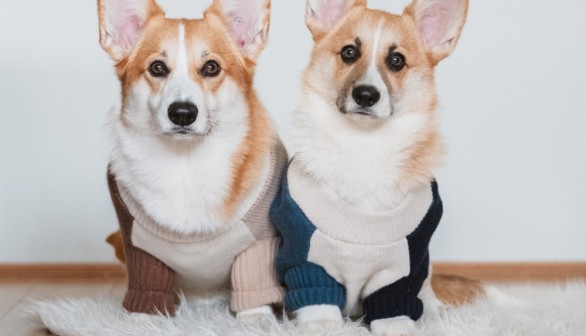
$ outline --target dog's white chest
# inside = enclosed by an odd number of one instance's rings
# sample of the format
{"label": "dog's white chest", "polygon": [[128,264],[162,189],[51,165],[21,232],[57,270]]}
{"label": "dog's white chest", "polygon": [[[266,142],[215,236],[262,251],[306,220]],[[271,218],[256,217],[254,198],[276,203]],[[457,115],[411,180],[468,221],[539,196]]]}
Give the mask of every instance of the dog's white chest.
{"label": "dog's white chest", "polygon": [[244,135],[237,132],[225,137],[211,135],[207,138],[201,139],[199,144],[169,142],[165,139],[139,134],[135,134],[118,125],[114,130],[115,145],[112,151],[111,168],[120,184],[128,189],[143,211],[159,225],[176,232],[206,232],[218,230],[223,219],[222,212],[225,201],[231,190],[231,184],[233,180],[234,156]]}

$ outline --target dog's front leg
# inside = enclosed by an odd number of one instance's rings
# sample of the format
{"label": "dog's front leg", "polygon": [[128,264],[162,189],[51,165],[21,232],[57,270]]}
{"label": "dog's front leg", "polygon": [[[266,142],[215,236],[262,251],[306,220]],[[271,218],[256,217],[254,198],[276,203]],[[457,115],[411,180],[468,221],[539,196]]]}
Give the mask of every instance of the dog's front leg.
{"label": "dog's front leg", "polygon": [[308,262],[301,265],[292,267],[285,272],[283,278],[288,288],[288,291],[285,297],[285,306],[290,310],[294,311],[299,324],[316,324],[325,327],[336,327],[341,325],[343,321],[341,309],[346,304],[346,293],[345,288],[341,285],[321,267],[312,263]]}
{"label": "dog's front leg", "polygon": [[262,325],[271,324],[276,321],[271,305],[274,304],[281,304],[284,293],[276,274],[274,263],[275,258],[280,239],[277,237],[270,237],[256,242],[236,257],[232,269],[231,279],[232,287],[231,309],[237,314],[237,319],[248,324]]}
{"label": "dog's front leg", "polygon": [[272,327],[277,325],[278,323],[274,314],[273,309],[270,305],[264,305],[259,307],[246,310],[236,313],[236,318],[238,322],[244,325],[251,326],[255,327],[262,330],[270,330]]}
{"label": "dog's front leg", "polygon": [[335,305],[324,304],[320,305],[312,305],[303,307],[295,311],[295,315],[297,320],[299,324],[305,324],[312,323],[319,324],[325,326],[329,325],[336,326],[341,325],[343,322],[342,314],[340,308]]}
{"label": "dog's front leg", "polygon": [[175,315],[175,287],[174,283],[175,273],[166,265],[151,255],[126,243],[125,248],[127,256],[128,285],[128,289],[123,302],[123,307],[132,313],[163,314]]}
{"label": "dog's front leg", "polygon": [[400,317],[389,318],[376,320],[371,322],[371,331],[372,335],[377,336],[414,336],[416,332],[415,322],[410,318],[406,316],[398,316]]}
{"label": "dog's front leg", "polygon": [[137,313],[157,314],[158,313],[174,316],[175,312],[175,273],[165,264],[145,251],[134,246],[131,239],[134,218],[128,209],[120,194],[117,183],[113,174],[108,171],[108,184],[112,200],[115,208],[122,234],[128,277],[128,289],[123,302],[123,307],[130,312]]}
{"label": "dog's front leg", "polygon": [[399,280],[391,284],[379,289],[365,298],[364,302],[365,320],[371,327],[371,331],[374,336],[415,336],[418,332],[414,321],[420,318],[423,314],[424,306],[422,300],[418,297],[419,293],[428,273],[428,269],[427,265],[422,265],[423,267],[413,269],[410,275]]}

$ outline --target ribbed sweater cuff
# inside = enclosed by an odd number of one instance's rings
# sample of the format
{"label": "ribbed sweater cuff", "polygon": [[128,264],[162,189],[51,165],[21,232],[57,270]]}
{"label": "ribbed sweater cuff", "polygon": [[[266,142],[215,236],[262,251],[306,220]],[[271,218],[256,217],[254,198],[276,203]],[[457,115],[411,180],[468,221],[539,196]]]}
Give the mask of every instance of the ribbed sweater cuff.
{"label": "ribbed sweater cuff", "polygon": [[128,285],[129,289],[125,297],[123,305],[128,311],[154,314],[158,313],[174,315],[175,311],[174,306],[175,301],[174,272],[167,266],[159,260],[142,250],[126,244],[127,256]]}
{"label": "ribbed sweater cuff", "polygon": [[339,284],[319,266],[308,262],[307,264],[289,269],[285,274],[284,279],[288,289],[285,299],[285,304],[286,308],[293,311],[306,306],[324,304],[335,305],[343,309],[346,303],[346,293],[344,288]]}
{"label": "ribbed sweater cuff", "polygon": [[233,311],[238,312],[270,304],[281,303],[285,291],[280,287],[280,283],[277,277],[274,262],[280,239],[276,236],[271,238],[255,242],[254,244],[237,256],[233,264],[231,277],[232,285],[232,302],[231,307]]}
{"label": "ribbed sweater cuff", "polygon": [[343,288],[331,287],[316,287],[312,288],[304,288],[291,290],[286,294],[285,301],[285,305],[288,310],[294,311],[307,306],[314,305],[334,305],[343,309],[345,305],[345,291]]}
{"label": "ribbed sweater cuff", "polygon": [[231,303],[231,310],[235,312],[240,312],[251,309],[261,307],[259,306],[274,304],[281,304],[285,291],[283,287],[276,287],[246,292],[232,292]]}
{"label": "ribbed sweater cuff", "polygon": [[364,309],[366,315],[365,322],[369,324],[375,320],[387,318],[391,318],[401,316],[408,316],[414,321],[419,319],[423,313],[423,303],[417,296],[409,295],[384,295],[380,294],[365,298]]}
{"label": "ribbed sweater cuff", "polygon": [[174,317],[175,313],[175,295],[170,293],[149,291],[129,290],[126,294],[124,299],[123,306],[126,309],[130,312],[144,313],[149,314],[168,314]]}

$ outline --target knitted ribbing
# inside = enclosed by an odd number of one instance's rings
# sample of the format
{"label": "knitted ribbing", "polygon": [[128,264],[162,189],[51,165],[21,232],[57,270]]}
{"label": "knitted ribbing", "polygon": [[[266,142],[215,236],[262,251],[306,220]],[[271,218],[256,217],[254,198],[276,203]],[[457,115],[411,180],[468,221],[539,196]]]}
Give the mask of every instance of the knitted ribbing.
{"label": "knitted ribbing", "polygon": [[171,315],[175,315],[175,309],[174,304],[175,300],[174,273],[169,267],[148,253],[133,246],[131,241],[133,218],[129,210],[126,206],[121,197],[115,178],[112,174],[108,173],[108,184],[112,200],[120,223],[126,255],[128,279],[128,290],[123,301],[123,305],[127,310],[132,312],[155,313],[167,313]]}
{"label": "knitted ribbing", "polygon": [[306,263],[289,269],[283,274],[283,279],[287,286],[287,292],[285,298],[285,306],[288,310],[293,311],[309,305],[334,305],[343,309],[346,304],[346,292],[344,287],[339,284],[336,280],[326,273],[323,268],[312,263]]}
{"label": "knitted ribbing", "polygon": [[123,302],[123,307],[129,311],[152,314],[159,313],[175,315],[175,297],[174,274],[168,267],[145,252],[139,249],[130,249],[130,253],[127,253],[128,289]]}
{"label": "knitted ribbing", "polygon": [[365,318],[364,322],[368,324],[375,320],[402,316],[406,316],[415,321],[419,319],[422,316],[424,307],[422,302],[415,294],[404,294],[400,295],[376,295],[364,301],[364,306]]}
{"label": "knitted ribbing", "polygon": [[233,265],[231,278],[232,284],[232,296],[231,307],[233,311],[238,312],[261,306],[266,304],[281,303],[284,294],[284,290],[277,279],[274,263],[278,246],[280,241],[279,237],[273,237],[256,242],[237,257]]}

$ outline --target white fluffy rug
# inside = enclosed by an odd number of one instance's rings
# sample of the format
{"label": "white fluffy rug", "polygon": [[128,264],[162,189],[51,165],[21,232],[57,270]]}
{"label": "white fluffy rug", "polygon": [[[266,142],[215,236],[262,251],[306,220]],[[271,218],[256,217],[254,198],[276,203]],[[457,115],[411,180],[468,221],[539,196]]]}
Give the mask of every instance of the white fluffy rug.
{"label": "white fluffy rug", "polygon": [[[56,335],[67,336],[88,336],[92,335],[109,336],[209,336],[213,335],[230,336],[234,335],[287,336],[330,336],[369,335],[368,329],[358,323],[348,322],[341,328],[323,330],[296,325],[294,321],[286,319],[280,323],[273,323],[267,320],[251,324],[236,321],[229,313],[226,303],[221,300],[201,302],[183,302],[174,319],[161,316],[131,315],[124,312],[121,308],[121,302],[116,299],[64,299],[53,302],[37,302],[33,304],[32,309],[35,318],[40,318],[46,327]],[[426,316],[418,322],[419,336],[586,336],[586,283],[571,283],[557,286],[499,286],[500,290],[514,300],[486,300],[458,308],[448,308],[433,316]]]}

